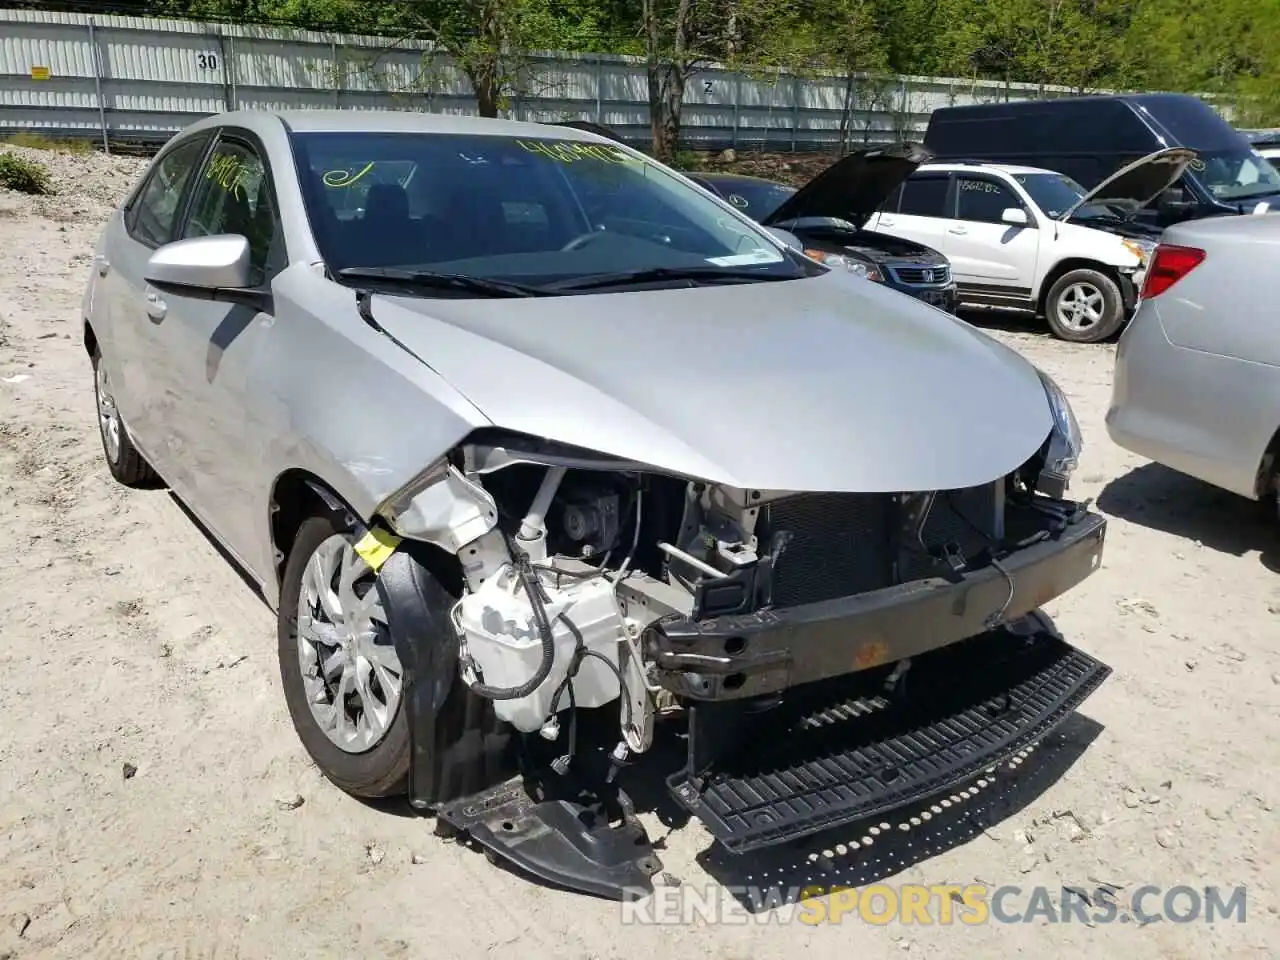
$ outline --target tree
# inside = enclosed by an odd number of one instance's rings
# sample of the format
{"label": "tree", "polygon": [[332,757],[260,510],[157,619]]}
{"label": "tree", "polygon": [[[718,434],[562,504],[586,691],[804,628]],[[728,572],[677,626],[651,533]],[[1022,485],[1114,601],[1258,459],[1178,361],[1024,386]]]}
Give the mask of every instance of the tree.
{"label": "tree", "polygon": [[286,24],[301,28],[375,34],[389,38],[388,50],[410,39],[433,42],[467,77],[476,97],[478,114],[487,117],[497,117],[511,97],[533,84],[534,66],[528,51],[539,49],[578,49],[597,28],[590,11],[591,0],[577,0],[577,20],[560,16],[558,0],[158,0],[167,11],[189,16]]}
{"label": "tree", "polygon": [[[655,151],[670,158],[678,146],[686,87],[693,74],[715,60],[747,72],[779,76],[833,69],[846,75],[845,136],[866,91],[881,81],[865,84],[854,75],[946,75],[1065,86],[1079,93],[1099,89],[1159,89],[1209,93],[1236,107],[1241,123],[1280,123],[1280,0],[640,0],[322,0],[103,0],[95,9],[240,22],[256,22],[388,37],[388,49],[409,40],[428,40],[470,80],[480,113],[496,116],[510,99],[538,83],[530,50],[549,49],[640,54],[645,58]],[[12,0],[24,8],[83,10],[87,0]]]}
{"label": "tree", "polygon": [[684,95],[687,82],[702,61],[702,57],[697,53],[696,0],[642,0],[642,19],[645,43],[647,85],[653,152],[658,159],[665,161],[673,159],[678,146]]}

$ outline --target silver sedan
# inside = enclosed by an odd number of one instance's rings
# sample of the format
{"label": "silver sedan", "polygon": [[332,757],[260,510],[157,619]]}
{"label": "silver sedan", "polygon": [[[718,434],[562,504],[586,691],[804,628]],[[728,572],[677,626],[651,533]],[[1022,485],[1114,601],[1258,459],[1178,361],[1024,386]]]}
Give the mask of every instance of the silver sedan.
{"label": "silver sedan", "polygon": [[1170,226],[1152,258],[1139,309],[1118,343],[1112,398],[1106,419],[1108,433],[1118,445],[1173,469],[1254,500],[1276,496],[1280,447],[1280,327],[1277,323],[1277,300],[1280,296],[1280,215],[1262,212],[1254,216],[1210,218]]}
{"label": "silver sedan", "polygon": [[[104,231],[84,298],[84,343],[92,362],[105,460],[123,484],[166,483],[249,575],[277,615],[281,683],[297,736],[331,781],[360,798],[403,796],[539,876],[600,894],[644,884],[658,867],[614,775],[657,742],[659,720],[684,717],[689,755],[667,785],[732,850],[780,843],[960,786],[1044,736],[1101,682],[1107,669],[1060,638],[1037,609],[1099,568],[1106,521],[1065,497],[1082,441],[1063,391],[1022,357],[947,313],[805,256],[794,237],[765,229],[668,167],[591,132],[505,121],[409,114],[310,111],[225,113],[194,124],[169,142]],[[875,719],[816,734],[806,718],[862,696],[883,704]],[[769,787],[741,764],[767,766]]]}

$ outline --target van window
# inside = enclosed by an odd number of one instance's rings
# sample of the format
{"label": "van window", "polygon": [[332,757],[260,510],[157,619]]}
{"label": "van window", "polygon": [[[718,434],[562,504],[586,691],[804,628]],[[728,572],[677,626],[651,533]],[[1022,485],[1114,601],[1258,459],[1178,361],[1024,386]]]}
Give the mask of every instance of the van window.
{"label": "van window", "polygon": [[1233,148],[1247,148],[1247,141],[1202,100],[1190,95],[1153,95],[1134,97],[1130,102],[1139,113],[1145,113],[1172,136],[1174,145],[1188,146],[1199,151],[1215,151]]}
{"label": "van window", "polygon": [[950,177],[944,174],[929,175],[913,176],[906,181],[903,187],[899,214],[932,217],[948,217],[946,202]]}
{"label": "van window", "polygon": [[[1101,155],[1111,158],[1116,154],[1142,156],[1160,148],[1155,135],[1134,113],[1123,100],[1109,98],[1062,98],[1040,104],[1039,121],[1031,133],[1039,150],[1084,158]],[[1124,161],[1108,162],[1099,180],[1124,165]]]}
{"label": "van window", "polygon": [[[1119,153],[1143,156],[1160,147],[1154,135],[1123,99],[1107,97],[1064,97],[1047,100],[941,108],[933,113],[923,143],[940,160],[964,158],[1045,166],[1038,158],[1048,155],[1086,157]],[[1108,164],[1107,173],[1124,164]]]}

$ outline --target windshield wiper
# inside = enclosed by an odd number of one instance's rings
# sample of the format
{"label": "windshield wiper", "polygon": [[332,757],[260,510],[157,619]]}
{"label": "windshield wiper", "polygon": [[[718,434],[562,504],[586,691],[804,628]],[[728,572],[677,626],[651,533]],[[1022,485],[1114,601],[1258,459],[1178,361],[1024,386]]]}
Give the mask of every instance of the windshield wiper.
{"label": "windshield wiper", "polygon": [[355,280],[383,282],[414,289],[454,289],[498,297],[528,297],[545,295],[547,291],[540,287],[493,279],[456,274],[374,267],[349,267],[336,271],[337,276],[345,280]]}
{"label": "windshield wiper", "polygon": [[804,273],[778,275],[764,274],[752,270],[707,266],[659,267],[605,274],[598,274],[556,282],[546,285],[543,290],[556,292],[577,291],[640,283],[657,282],[669,280],[688,280],[703,283],[736,283],[758,281],[775,281],[799,279]]}

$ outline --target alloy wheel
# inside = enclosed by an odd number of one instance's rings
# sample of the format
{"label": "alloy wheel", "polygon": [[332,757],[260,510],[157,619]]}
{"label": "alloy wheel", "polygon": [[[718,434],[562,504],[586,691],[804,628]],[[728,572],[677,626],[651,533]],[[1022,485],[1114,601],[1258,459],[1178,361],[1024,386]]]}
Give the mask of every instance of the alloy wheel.
{"label": "alloy wheel", "polygon": [[373,749],[382,740],[397,715],[403,688],[403,671],[388,631],[386,615],[374,583],[375,573],[355,551],[350,537],[337,533],[319,544],[303,570],[297,612],[297,647],[304,688],[312,716],[327,738],[343,752],[360,753]]}

